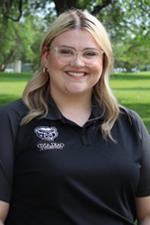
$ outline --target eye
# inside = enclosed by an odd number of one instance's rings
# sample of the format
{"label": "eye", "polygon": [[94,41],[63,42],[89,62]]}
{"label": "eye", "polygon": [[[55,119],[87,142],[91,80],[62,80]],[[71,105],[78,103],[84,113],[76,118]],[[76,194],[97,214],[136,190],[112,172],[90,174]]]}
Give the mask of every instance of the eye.
{"label": "eye", "polygon": [[83,54],[83,56],[87,58],[91,58],[99,56],[99,52],[97,51],[92,50],[87,50],[89,51],[85,51]]}
{"label": "eye", "polygon": [[58,51],[59,54],[63,56],[67,56],[68,57],[74,55],[74,53],[72,49],[66,48],[59,48]]}

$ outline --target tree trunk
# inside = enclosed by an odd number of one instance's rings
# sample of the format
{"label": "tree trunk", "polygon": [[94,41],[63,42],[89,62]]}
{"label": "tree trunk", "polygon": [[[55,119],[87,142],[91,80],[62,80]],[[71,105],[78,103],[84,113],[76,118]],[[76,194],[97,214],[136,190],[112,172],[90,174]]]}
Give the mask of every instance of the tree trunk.
{"label": "tree trunk", "polygon": [[5,65],[4,64],[0,64],[0,72],[3,72],[5,69]]}
{"label": "tree trunk", "polygon": [[68,9],[75,8],[79,7],[78,6],[78,2],[75,0],[54,0],[55,5],[55,9],[56,9],[58,15],[64,11]]}

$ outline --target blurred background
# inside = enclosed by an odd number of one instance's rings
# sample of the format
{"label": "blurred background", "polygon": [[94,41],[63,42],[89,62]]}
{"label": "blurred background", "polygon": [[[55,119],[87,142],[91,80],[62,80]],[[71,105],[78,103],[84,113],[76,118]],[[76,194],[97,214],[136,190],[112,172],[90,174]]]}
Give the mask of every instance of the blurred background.
{"label": "blurred background", "polygon": [[115,71],[143,71],[150,70],[150,0],[40,0],[0,0],[0,71],[12,72],[27,71],[35,70],[38,66],[39,48],[41,37],[50,23],[55,17],[66,9],[71,8],[76,8],[87,9],[94,15],[98,17],[101,22],[105,25],[110,36],[113,46],[115,58]]}

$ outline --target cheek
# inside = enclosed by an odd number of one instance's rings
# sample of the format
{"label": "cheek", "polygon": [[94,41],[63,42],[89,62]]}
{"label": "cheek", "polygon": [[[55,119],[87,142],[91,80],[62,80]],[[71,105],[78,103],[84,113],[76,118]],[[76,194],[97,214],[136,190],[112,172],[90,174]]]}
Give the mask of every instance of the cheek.
{"label": "cheek", "polygon": [[101,75],[100,74],[102,73],[103,67],[102,63],[96,63],[92,66],[91,71],[92,69],[93,73]]}
{"label": "cheek", "polygon": [[61,68],[64,66],[64,63],[62,63],[54,56],[49,55],[48,62],[48,67],[51,68],[58,70],[56,69]]}
{"label": "cheek", "polygon": [[55,58],[50,57],[48,61],[48,68],[52,68],[57,66],[57,60],[56,62]]}
{"label": "cheek", "polygon": [[57,60],[53,59],[49,62],[48,67],[49,74],[50,73],[58,73],[63,71],[64,65],[64,64],[58,62]]}
{"label": "cheek", "polygon": [[93,68],[96,72],[97,71],[101,72],[103,69],[103,60],[101,58],[100,60],[95,62],[94,64],[93,62]]}

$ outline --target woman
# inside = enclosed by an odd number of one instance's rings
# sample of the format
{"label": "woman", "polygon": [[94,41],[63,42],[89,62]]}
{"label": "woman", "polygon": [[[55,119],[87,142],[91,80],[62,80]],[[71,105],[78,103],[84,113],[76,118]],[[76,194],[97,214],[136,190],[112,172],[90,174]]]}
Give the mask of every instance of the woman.
{"label": "woman", "polygon": [[111,71],[113,62],[111,45],[106,31],[102,24],[94,17],[87,12],[79,10],[70,10],[62,14],[53,22],[43,40],[41,47],[41,67],[38,73],[28,84],[24,92],[22,99],[1,108],[0,115],[0,138],[1,142],[0,149],[0,214],[1,224],[10,225],[116,225],[134,224],[136,218],[140,225],[150,225],[150,137],[143,123],[137,114],[130,110],[119,106],[109,87],[109,75]]}

